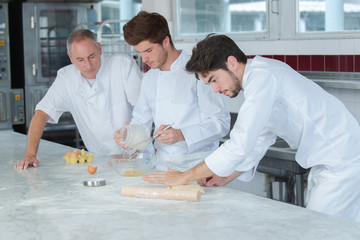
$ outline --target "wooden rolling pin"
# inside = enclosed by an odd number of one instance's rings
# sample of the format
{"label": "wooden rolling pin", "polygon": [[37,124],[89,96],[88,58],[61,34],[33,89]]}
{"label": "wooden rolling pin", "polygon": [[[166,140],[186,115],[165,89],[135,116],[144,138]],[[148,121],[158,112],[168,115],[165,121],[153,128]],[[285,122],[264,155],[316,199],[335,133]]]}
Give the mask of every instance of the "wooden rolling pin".
{"label": "wooden rolling pin", "polygon": [[123,186],[121,192],[123,196],[134,197],[143,198],[162,199],[173,200],[196,201],[200,201],[201,195],[200,191],[194,190],[181,190],[169,189],[161,188],[141,187],[129,186],[125,186],[124,188]]}

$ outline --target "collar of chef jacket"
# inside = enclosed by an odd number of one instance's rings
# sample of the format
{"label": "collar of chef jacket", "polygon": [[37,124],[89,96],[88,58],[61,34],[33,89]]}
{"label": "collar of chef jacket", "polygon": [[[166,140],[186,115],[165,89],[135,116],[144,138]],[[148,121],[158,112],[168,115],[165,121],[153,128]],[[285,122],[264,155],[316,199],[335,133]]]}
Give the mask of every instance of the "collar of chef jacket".
{"label": "collar of chef jacket", "polygon": [[245,91],[246,88],[248,84],[249,69],[253,66],[257,64],[258,63],[257,60],[262,57],[256,56],[252,59],[248,59],[246,64],[245,67],[243,75],[242,80],[241,86],[244,91]]}
{"label": "collar of chef jacket", "polygon": [[180,50],[178,50],[180,53],[179,57],[171,64],[170,69],[169,71],[163,71],[159,68],[153,69],[148,70],[156,73],[163,72],[169,72],[179,70],[183,70],[184,66],[183,61],[187,62],[190,58],[184,51]]}
{"label": "collar of chef jacket", "polygon": [[102,54],[101,57],[101,66],[98,73],[97,73],[95,82],[94,82],[93,86],[90,86],[85,78],[81,74],[79,70],[79,72],[81,80],[80,89],[80,94],[83,99],[86,100],[91,98],[100,92],[103,88],[102,82],[102,78],[105,77],[105,71],[104,71],[106,63],[105,64],[105,59]]}
{"label": "collar of chef jacket", "polygon": [[179,70],[177,69],[183,68],[183,64],[182,63],[185,56],[186,58],[186,54],[181,50],[178,50],[180,53],[179,57],[172,63],[170,67],[170,71]]}

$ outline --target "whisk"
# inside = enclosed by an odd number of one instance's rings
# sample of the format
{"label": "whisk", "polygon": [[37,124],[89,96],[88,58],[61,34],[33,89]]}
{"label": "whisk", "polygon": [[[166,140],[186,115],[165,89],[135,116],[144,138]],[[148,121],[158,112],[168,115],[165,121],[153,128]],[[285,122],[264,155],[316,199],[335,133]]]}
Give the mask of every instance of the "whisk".
{"label": "whisk", "polygon": [[[138,152],[139,154],[140,150],[136,148],[138,148],[138,147],[147,142],[153,141],[161,135],[162,134],[157,134],[144,140],[134,145],[132,149],[128,154],[129,154],[130,158],[133,157],[135,157]],[[171,128],[174,123],[172,123],[168,125],[163,129],[161,130],[166,130],[170,128]],[[143,151],[142,149],[141,151]]]}

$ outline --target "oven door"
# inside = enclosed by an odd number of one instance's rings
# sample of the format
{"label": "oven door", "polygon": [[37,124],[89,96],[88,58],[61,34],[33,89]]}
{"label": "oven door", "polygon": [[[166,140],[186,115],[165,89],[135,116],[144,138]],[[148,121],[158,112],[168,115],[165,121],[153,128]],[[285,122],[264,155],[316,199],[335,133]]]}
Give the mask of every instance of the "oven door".
{"label": "oven door", "polygon": [[[48,87],[39,85],[37,86],[29,86],[25,89],[26,99],[27,99],[26,104],[27,104],[26,109],[26,113],[27,119],[31,119],[35,112],[36,105],[37,105],[40,100],[44,97],[48,89]],[[63,114],[59,120],[59,127],[62,125],[68,125],[68,124],[72,125],[73,123],[73,119],[70,113],[68,112],[63,113]]]}
{"label": "oven door", "polygon": [[58,70],[62,67],[71,63],[67,55],[66,40],[71,31],[79,24],[87,21],[87,11],[91,8],[92,4],[63,4],[49,3],[45,4],[41,3],[23,3],[23,21],[24,45],[25,85],[31,85],[41,83],[47,83],[49,87],[55,78]]}
{"label": "oven door", "polygon": [[[39,85],[37,86],[29,86],[26,88],[25,89],[26,109],[26,119],[31,120],[31,119],[35,112],[35,108],[37,104],[45,95],[48,89],[48,87],[43,85]],[[30,122],[29,120],[28,127]]]}
{"label": "oven door", "polygon": [[[63,144],[75,147],[79,147],[81,143],[81,140],[76,128],[72,115],[68,112],[64,112],[60,118],[58,124],[51,124],[47,123],[44,129],[42,138],[53,141]],[[42,85],[38,85],[36,86],[29,86],[25,89],[26,107],[26,118],[30,120],[34,114],[36,106],[40,100],[44,97],[49,87]],[[29,120],[27,127],[29,127],[30,122]]]}
{"label": "oven door", "polygon": [[1,88],[0,86],[0,129],[11,129],[12,127],[12,125],[10,115],[10,91],[12,91],[8,88]]}

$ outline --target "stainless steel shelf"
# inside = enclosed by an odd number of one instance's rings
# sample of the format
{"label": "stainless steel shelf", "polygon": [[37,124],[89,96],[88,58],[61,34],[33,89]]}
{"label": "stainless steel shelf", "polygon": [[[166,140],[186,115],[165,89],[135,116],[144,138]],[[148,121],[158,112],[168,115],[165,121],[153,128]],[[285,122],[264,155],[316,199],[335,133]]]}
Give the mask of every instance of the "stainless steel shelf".
{"label": "stainless steel shelf", "polygon": [[319,85],[324,88],[330,88],[351,89],[360,89],[360,73],[340,72],[298,72],[301,74],[306,77],[310,79]]}

